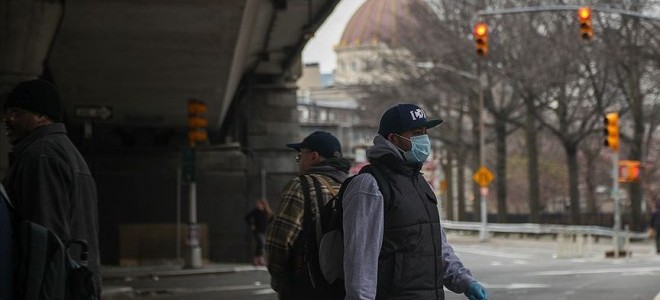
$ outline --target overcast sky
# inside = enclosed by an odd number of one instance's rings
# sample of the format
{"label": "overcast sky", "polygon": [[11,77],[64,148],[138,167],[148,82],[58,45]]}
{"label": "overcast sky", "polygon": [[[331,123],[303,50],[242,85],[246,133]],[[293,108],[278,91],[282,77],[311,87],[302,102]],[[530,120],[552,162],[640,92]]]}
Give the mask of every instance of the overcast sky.
{"label": "overcast sky", "polygon": [[316,62],[320,64],[320,69],[322,73],[330,73],[336,68],[336,56],[333,47],[339,43],[341,36],[346,25],[354,13],[366,0],[341,0],[330,15],[308,43],[304,49],[302,58],[304,63],[314,63]]}

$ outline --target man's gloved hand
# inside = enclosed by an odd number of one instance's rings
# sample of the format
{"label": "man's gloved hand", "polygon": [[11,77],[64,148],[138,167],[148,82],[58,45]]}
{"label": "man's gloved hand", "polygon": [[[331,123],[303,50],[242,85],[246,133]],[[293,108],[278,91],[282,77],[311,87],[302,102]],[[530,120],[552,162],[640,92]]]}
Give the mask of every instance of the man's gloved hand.
{"label": "man's gloved hand", "polygon": [[480,284],[476,281],[473,281],[468,287],[465,293],[469,300],[487,300],[488,298],[486,289]]}

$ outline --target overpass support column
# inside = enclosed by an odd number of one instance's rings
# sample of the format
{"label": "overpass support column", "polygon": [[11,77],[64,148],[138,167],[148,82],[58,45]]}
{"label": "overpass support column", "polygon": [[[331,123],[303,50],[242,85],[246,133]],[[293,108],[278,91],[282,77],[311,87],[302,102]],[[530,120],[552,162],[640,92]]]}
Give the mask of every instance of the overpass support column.
{"label": "overpass support column", "polygon": [[[44,64],[46,60],[57,30],[62,18],[64,8],[63,1],[23,0],[4,0],[0,5],[0,15],[2,19],[0,29],[0,107],[2,107],[4,97],[14,86],[20,82],[40,77],[44,71]],[[7,152],[9,148],[8,143],[4,134],[0,134],[0,180],[6,174],[7,166]]]}
{"label": "overpass support column", "polygon": [[250,88],[243,100],[243,109],[245,116],[246,145],[249,149],[251,165],[250,169],[248,198],[253,200],[264,197],[276,208],[279,201],[279,195],[288,180],[297,173],[297,165],[295,161],[293,151],[284,145],[301,140],[298,122],[296,86],[292,85],[263,85]]}

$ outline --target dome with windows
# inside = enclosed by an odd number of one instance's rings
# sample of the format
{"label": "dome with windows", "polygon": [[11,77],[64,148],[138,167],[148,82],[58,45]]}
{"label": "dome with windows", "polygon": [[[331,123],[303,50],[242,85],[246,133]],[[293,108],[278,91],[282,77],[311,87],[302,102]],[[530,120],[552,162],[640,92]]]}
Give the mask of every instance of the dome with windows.
{"label": "dome with windows", "polygon": [[423,5],[428,7],[423,0],[368,0],[354,13],[343,32],[341,39],[335,47],[337,55],[337,68],[335,72],[335,84],[340,85],[347,85],[367,83],[378,81],[387,80],[387,78],[377,78],[377,72],[383,64],[383,59],[388,55],[392,55],[393,51],[397,51],[406,40],[402,37],[406,34],[420,30],[418,23],[414,15],[415,5]]}
{"label": "dome with windows", "polygon": [[399,36],[408,32],[415,32],[414,18],[410,18],[411,10],[411,4],[415,3],[419,3],[419,0],[367,0],[356,12],[352,17],[345,28],[340,41],[337,47],[339,49],[348,47],[365,46],[374,46],[381,43],[387,44],[392,47],[396,47],[400,42]]}

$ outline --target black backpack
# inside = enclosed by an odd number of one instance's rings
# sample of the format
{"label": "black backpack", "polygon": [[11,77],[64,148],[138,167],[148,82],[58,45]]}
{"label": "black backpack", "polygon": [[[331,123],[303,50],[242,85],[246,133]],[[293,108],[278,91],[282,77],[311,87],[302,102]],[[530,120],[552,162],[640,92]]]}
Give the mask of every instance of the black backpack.
{"label": "black backpack", "polygon": [[[25,220],[18,221],[18,218],[14,217],[14,232],[14,262],[15,266],[14,277],[14,299],[29,300],[98,300],[99,294],[91,272],[86,265],[89,250],[86,240],[73,240],[63,244],[57,235],[39,224]],[[80,263],[71,257],[68,250],[75,245],[80,247]],[[6,199],[11,210],[14,208],[0,184],[0,191]]]}
{"label": "black backpack", "polygon": [[[306,181],[301,177],[302,190],[305,197],[305,209],[303,221],[304,245],[304,256],[307,275],[313,287],[317,290],[332,295],[331,299],[344,299],[345,293],[343,278],[343,213],[342,198],[346,188],[355,176],[347,178],[342,184],[339,192],[330,199],[326,204],[322,204],[321,183],[315,177],[311,176],[317,192],[318,215],[312,215],[309,193],[309,187]],[[370,164],[365,166],[360,170],[359,174],[368,173],[374,177],[384,198],[386,213],[391,195],[391,189],[388,182],[377,165]]]}

